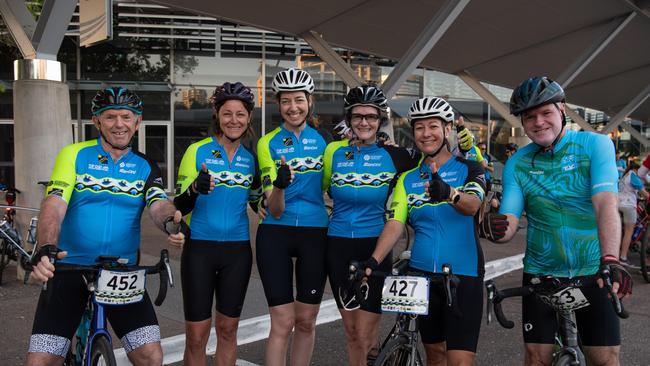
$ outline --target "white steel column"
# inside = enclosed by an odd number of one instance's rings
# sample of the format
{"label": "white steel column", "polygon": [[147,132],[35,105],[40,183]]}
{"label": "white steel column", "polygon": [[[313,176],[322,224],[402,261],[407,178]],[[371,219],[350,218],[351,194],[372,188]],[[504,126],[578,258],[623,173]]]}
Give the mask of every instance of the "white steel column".
{"label": "white steel column", "polygon": [[395,67],[383,84],[382,88],[385,94],[389,99],[395,96],[400,87],[404,82],[413,72],[453,23],[463,10],[470,0],[448,0],[426,26],[407,51],[400,59],[399,63]]}
{"label": "white steel column", "polygon": [[350,89],[365,83],[352,69],[330,46],[319,34],[313,31],[309,31],[298,35],[305,40],[322,60],[326,62],[335,72],[337,76],[341,78]]}
{"label": "white steel column", "polygon": [[595,132],[595,129],[587,122],[576,112],[571,108],[567,105],[565,105],[565,109],[566,113],[572,120],[574,122],[580,126],[584,131]]}
{"label": "white steel column", "polygon": [[594,40],[590,47],[587,48],[562,74],[557,77],[556,81],[561,84],[563,88],[570,84],[576,76],[580,74],[598,55],[602,50],[606,48],[609,44],[630,22],[636,15],[635,11],[631,13],[621,21],[618,19],[614,19],[609,25],[607,33],[600,37]]}
{"label": "white steel column", "polygon": [[477,80],[466,70],[456,73],[464,82],[482,98],[513,127],[523,128],[519,119],[513,115],[509,113],[509,111],[500,100]]}
{"label": "white steel column", "polygon": [[607,125],[601,132],[606,134],[614,130],[624,119],[641,105],[650,95],[650,84],[649,84],[634,98],[621,110],[613,117]]}

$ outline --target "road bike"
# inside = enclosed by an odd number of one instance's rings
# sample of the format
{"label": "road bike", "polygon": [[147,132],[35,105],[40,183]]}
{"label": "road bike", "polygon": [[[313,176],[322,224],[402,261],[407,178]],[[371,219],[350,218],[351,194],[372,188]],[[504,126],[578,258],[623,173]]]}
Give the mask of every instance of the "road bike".
{"label": "road bike", "polygon": [[[519,287],[498,290],[492,279],[485,283],[487,291],[487,320],[489,325],[491,318],[491,307],[499,323],[505,328],[510,329],[514,327],[514,323],[506,318],[501,307],[501,302],[506,298],[520,296],[536,296],[555,311],[557,315],[556,319],[558,326],[556,338],[556,349],[553,355],[552,366],[586,366],[585,357],[580,346],[575,311],[590,304],[580,289],[586,287],[597,286],[595,280],[584,282],[584,278],[572,279],[561,279],[551,276],[537,276],[530,279],[530,284]],[[599,271],[600,276],[604,279],[605,286],[610,294],[612,304],[618,316],[624,319],[629,316],[620,300],[612,289],[611,273],[608,266]]]}
{"label": "road bike", "polygon": [[[441,274],[434,274],[426,273],[408,268],[411,252],[405,251],[400,255],[400,259],[394,264],[390,274],[374,271],[370,276],[385,277],[381,303],[382,312],[392,312],[397,313],[395,323],[386,337],[381,341],[377,357],[368,359],[368,365],[383,366],[422,366],[426,364],[423,360],[419,347],[419,339],[418,316],[428,314],[429,286],[439,286],[445,295],[448,307],[453,307],[455,303],[455,291],[459,282],[459,278],[453,275],[451,265],[443,264]],[[351,282],[358,284],[365,275],[358,262],[352,262],[349,269]],[[355,296],[362,301],[367,297],[368,286],[354,286],[357,292]]]}
{"label": "road bike", "polygon": [[[116,256],[101,256],[96,259],[96,264],[87,266],[55,263],[56,273],[63,273],[67,272],[78,273],[84,276],[90,295],[79,327],[76,333],[74,347],[70,347],[64,363],[65,366],[75,366],[116,365],[111,336],[108,329],[105,311],[105,306],[125,305],[139,302],[146,296],[145,289],[145,275],[159,274],[159,288],[154,304],[159,307],[163,302],[166,296],[168,285],[173,287],[173,277],[170,264],[168,251],[164,248],[160,253],[160,260],[155,265],[149,266],[128,265],[127,261]],[[53,292],[51,285],[46,296],[51,297]],[[51,261],[55,262],[55,254],[50,257]]]}

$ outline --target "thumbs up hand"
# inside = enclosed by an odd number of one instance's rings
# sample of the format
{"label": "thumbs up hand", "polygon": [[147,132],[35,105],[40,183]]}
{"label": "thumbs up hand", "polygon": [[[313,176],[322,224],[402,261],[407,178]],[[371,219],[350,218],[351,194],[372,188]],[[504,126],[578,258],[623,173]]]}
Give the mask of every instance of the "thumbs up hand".
{"label": "thumbs up hand", "polygon": [[214,189],[215,185],[214,181],[208,171],[206,164],[202,162],[202,168],[194,182],[192,183],[192,187],[193,191],[202,194],[208,194]]}
{"label": "thumbs up hand", "polygon": [[283,156],[281,156],[281,164],[277,171],[277,175],[276,179],[272,184],[279,189],[286,189],[291,183],[294,177],[294,173],[290,166],[286,164],[286,158]]}
{"label": "thumbs up hand", "polygon": [[425,194],[428,195],[431,202],[441,202],[449,200],[451,193],[452,187],[445,183],[442,179],[438,173],[438,168],[436,163],[432,162],[430,166],[432,173],[431,180],[425,183]]}

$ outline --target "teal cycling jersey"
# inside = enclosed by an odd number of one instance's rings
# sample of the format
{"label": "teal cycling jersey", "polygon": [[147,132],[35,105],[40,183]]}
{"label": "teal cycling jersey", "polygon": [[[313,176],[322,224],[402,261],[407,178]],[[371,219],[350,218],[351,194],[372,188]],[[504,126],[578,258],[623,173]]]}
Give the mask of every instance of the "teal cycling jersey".
{"label": "teal cycling jersey", "polygon": [[280,218],[276,219],[270,214],[261,223],[268,224],[307,227],[326,227],[328,223],[328,217],[325,209],[322,188],[323,166],[323,155],[326,145],[325,141],[319,133],[307,124],[298,137],[282,125],[271,132],[262,137],[258,142],[257,151],[262,180],[263,191],[273,190],[273,182],[277,176],[277,170],[284,155],[286,163],[293,169],[295,175],[290,185],[284,190],[285,208]]}
{"label": "teal cycling jersey", "polygon": [[328,189],[333,202],[333,209],[327,235],[350,238],[378,237],[384,225],[384,218],[385,206],[390,184],[396,174],[412,168],[419,162],[419,155],[411,150],[390,146],[379,146],[375,144],[368,146],[350,146],[348,140],[344,140],[330,143],[325,150],[323,184],[324,189]]}
{"label": "teal cycling jersey", "polygon": [[[461,214],[448,202],[440,202],[432,203],[425,194],[425,183],[431,179],[431,169],[423,160],[419,166],[402,174],[399,178],[393,190],[389,207],[387,212],[389,220],[396,220],[402,223],[409,222],[415,232],[410,261],[410,266],[427,272],[440,273],[444,264],[450,264],[454,274],[478,277],[484,275],[484,259],[475,223],[475,217]],[[483,168],[480,164],[460,157],[453,156],[438,169],[438,173],[443,181],[453,187],[469,195],[474,195],[482,201],[485,194],[485,181]]]}
{"label": "teal cycling jersey", "polygon": [[552,151],[542,152],[539,146],[532,143],[520,149],[507,161],[503,175],[503,199],[500,209],[501,214],[510,214],[519,218],[525,208],[528,222],[526,254],[524,260],[524,272],[532,274],[546,274],[561,277],[571,277],[595,274],[598,270],[600,261],[600,247],[596,217],[592,203],[592,196],[602,192],[617,192],[617,181],[618,175],[615,163],[613,143],[606,135],[568,130]]}
{"label": "teal cycling jersey", "polygon": [[[240,145],[230,160],[225,149],[215,137],[209,137],[190,145],[184,155],[179,168],[177,184],[177,196],[174,202],[184,215],[191,213],[189,223],[192,239],[211,241],[249,241],[249,221],[247,213],[247,202],[257,202],[261,193],[259,175],[257,171],[256,158],[244,146]],[[214,190],[207,194],[198,194],[189,191],[191,185],[197,177],[202,168],[204,162],[215,184]]]}
{"label": "teal cycling jersey", "polygon": [[62,263],[85,265],[93,264],[96,258],[101,255],[119,256],[128,259],[130,263],[135,263],[137,251],[140,244],[141,215],[145,206],[149,206],[159,200],[166,200],[161,174],[157,164],[141,153],[130,150],[116,161],[102,147],[100,141],[96,140],[68,145],[58,155],[50,181],[46,191],[46,196],[58,196],[67,203],[67,210],[60,231],[58,247],[68,252]]}

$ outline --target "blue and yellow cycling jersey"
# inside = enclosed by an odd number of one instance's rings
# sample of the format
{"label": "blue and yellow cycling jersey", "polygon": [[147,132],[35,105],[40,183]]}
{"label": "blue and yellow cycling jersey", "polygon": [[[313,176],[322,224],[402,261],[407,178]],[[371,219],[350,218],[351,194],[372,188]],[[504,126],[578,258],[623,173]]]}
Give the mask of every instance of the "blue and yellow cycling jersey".
{"label": "blue and yellow cycling jersey", "polygon": [[323,179],[323,188],[328,189],[333,200],[333,211],[327,235],[350,238],[378,237],[384,225],[384,218],[385,206],[390,184],[396,174],[412,168],[418,163],[420,156],[412,151],[407,149],[389,146],[379,146],[375,144],[368,146],[350,146],[348,139],[331,143],[326,147],[324,160],[325,168]]}
{"label": "blue and yellow cycling jersey", "polygon": [[133,265],[140,242],[141,215],[145,205],[149,206],[158,200],[166,200],[161,174],[157,164],[144,155],[131,150],[115,162],[102,147],[100,141],[96,140],[67,145],[59,154],[45,195],[62,197],[68,206],[61,228],[58,245],[62,250],[66,250],[69,254],[60,262],[85,265],[93,264],[96,258],[101,255],[119,256],[128,259]]}
{"label": "blue and yellow cycling jersey", "polygon": [[464,158],[471,161],[481,162],[485,159],[484,158],[480,150],[476,145],[472,145],[472,147],[467,151],[463,153]]}
{"label": "blue and yellow cycling jersey", "polygon": [[177,199],[185,198],[194,202],[177,206],[186,215],[191,209],[191,218],[189,222],[192,239],[215,241],[244,241],[249,240],[249,221],[246,208],[248,202],[256,202],[261,194],[259,177],[255,157],[245,147],[240,145],[230,161],[225,149],[215,137],[208,137],[189,146],[183,157],[178,172],[177,193],[186,192],[197,177],[204,162],[215,184],[214,190],[207,194],[179,195]]}
{"label": "blue and yellow cycling jersey", "polygon": [[542,152],[538,145],[532,143],[520,149],[507,161],[503,175],[503,199],[500,209],[500,213],[513,215],[519,218],[525,208],[528,222],[527,245],[524,261],[524,272],[532,274],[545,274],[563,277],[590,275],[598,271],[600,260],[600,247],[596,218],[591,197],[601,192],[617,192],[617,172],[612,141],[605,135],[567,130],[565,136],[557,143],[552,152]]}
{"label": "blue and yellow cycling jersey", "polygon": [[[399,178],[392,193],[387,219],[406,223],[407,218],[415,233],[410,262],[411,267],[429,272],[440,273],[443,264],[450,264],[454,274],[478,277],[484,275],[484,260],[475,223],[475,217],[461,214],[448,202],[440,202],[432,203],[425,194],[425,183],[431,179],[431,168],[422,160],[419,166],[402,174]],[[479,164],[460,157],[453,156],[438,169],[438,173],[444,182],[467,194],[474,195],[482,201],[485,193],[485,181],[483,167]]]}
{"label": "blue and yellow cycling jersey", "polygon": [[308,227],[327,227],[328,219],[324,204],[322,188],[323,164],[323,155],[326,145],[321,135],[314,129],[307,125],[298,137],[282,125],[271,132],[262,137],[258,142],[257,151],[262,180],[263,190],[267,191],[273,189],[272,182],[277,178],[277,169],[280,165],[281,157],[284,156],[287,164],[291,166],[295,174],[293,181],[284,191],[285,199],[285,209],[279,220],[268,214],[262,223],[280,225]]}

